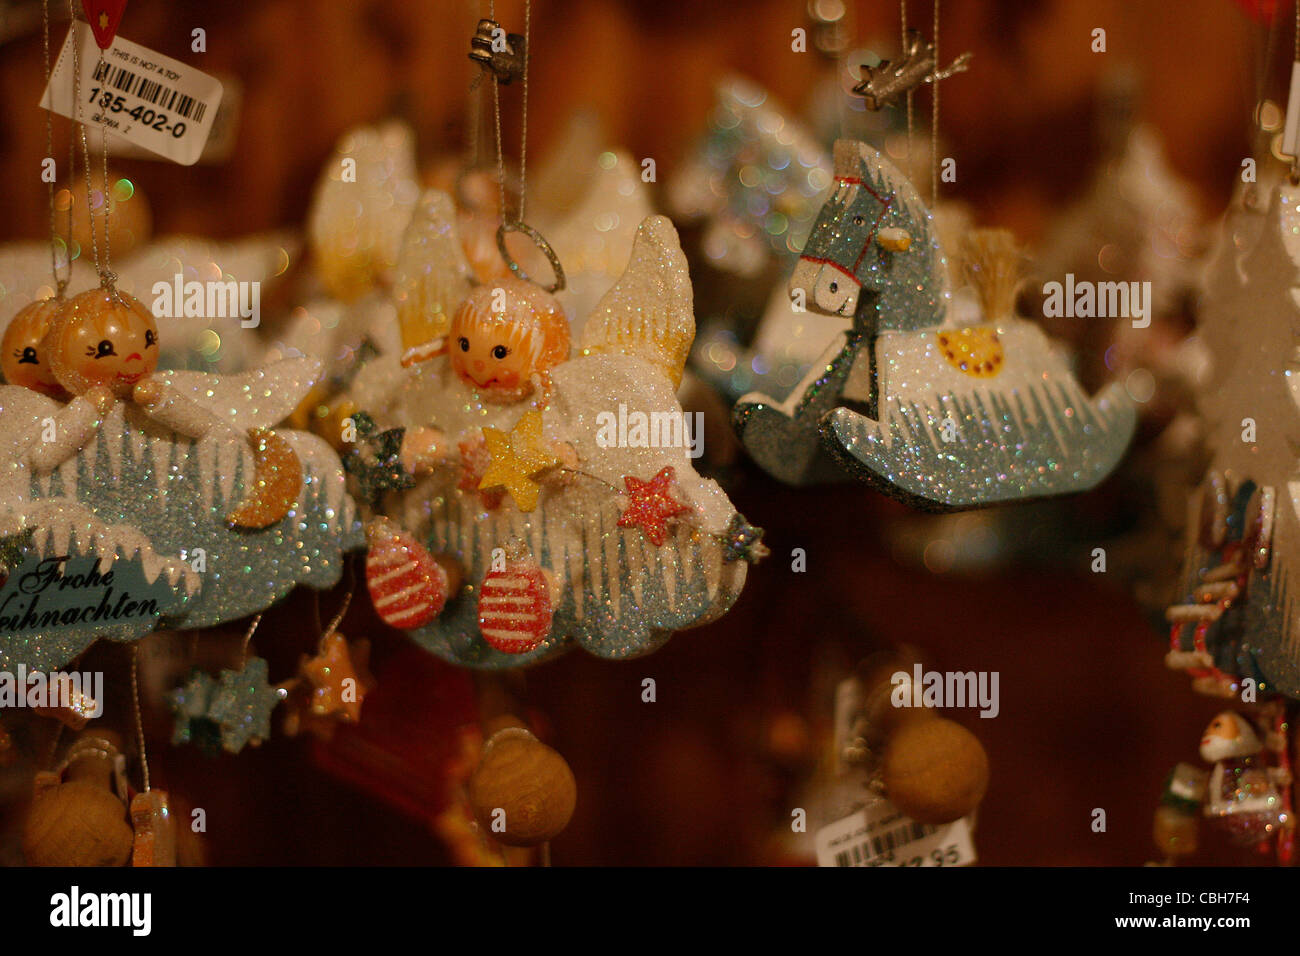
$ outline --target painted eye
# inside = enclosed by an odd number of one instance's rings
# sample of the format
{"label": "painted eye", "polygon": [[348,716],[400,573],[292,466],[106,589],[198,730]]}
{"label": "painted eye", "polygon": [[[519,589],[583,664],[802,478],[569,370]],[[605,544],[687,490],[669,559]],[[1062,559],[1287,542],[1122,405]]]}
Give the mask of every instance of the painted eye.
{"label": "painted eye", "polygon": [[832,281],[829,286],[830,292],[835,293],[838,291],[838,284],[836,281]]}
{"label": "painted eye", "polygon": [[16,350],[15,354],[19,356],[19,364],[39,364],[36,348],[29,346],[20,350]]}
{"label": "painted eye", "polygon": [[469,348],[469,340],[465,337],[459,337],[458,342],[459,346],[462,352],[468,352]]}
{"label": "painted eye", "polygon": [[504,345],[497,345],[492,350],[492,356],[498,360],[504,360],[509,353],[510,350]]}
{"label": "painted eye", "polygon": [[145,344],[146,348],[154,346],[156,343],[156,336],[153,330],[146,330],[145,335]]}
{"label": "painted eye", "polygon": [[111,356],[117,356],[112,342],[106,339],[100,341],[95,348],[94,357],[101,358]]}
{"label": "painted eye", "polygon": [[859,226],[863,225],[865,221],[861,215],[857,215],[853,217],[853,223]]}

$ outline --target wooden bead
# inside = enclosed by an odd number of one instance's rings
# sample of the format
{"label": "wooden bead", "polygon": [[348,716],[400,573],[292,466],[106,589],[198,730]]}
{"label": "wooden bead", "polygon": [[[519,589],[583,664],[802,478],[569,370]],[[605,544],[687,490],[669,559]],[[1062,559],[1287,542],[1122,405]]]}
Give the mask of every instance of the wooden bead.
{"label": "wooden bead", "polygon": [[486,744],[481,762],[469,781],[468,793],[475,817],[483,831],[494,839],[509,846],[533,846],[553,839],[567,826],[576,806],[576,783],[571,770],[562,756],[522,728],[508,727],[497,732]]}
{"label": "wooden bead", "polygon": [[131,855],[133,833],[127,822],[126,807],[113,791],[114,762],[111,754],[120,746],[121,738],[111,731],[84,734],[69,750],[70,759],[62,779],[55,772],[38,773],[35,781],[33,802],[23,830],[23,851],[28,864],[36,866],[121,866]]}
{"label": "wooden bead", "polygon": [[918,710],[916,716],[897,725],[890,737],[882,762],[882,776],[888,797],[899,810],[921,823],[939,824],[951,822],[976,810],[987,788],[989,771],[987,755],[976,737],[958,723]]}
{"label": "wooden bead", "polygon": [[36,866],[120,866],[126,863],[132,851],[133,833],[126,821],[124,804],[110,791],[87,780],[74,780],[50,787],[35,798],[23,831],[23,851],[28,864]]}

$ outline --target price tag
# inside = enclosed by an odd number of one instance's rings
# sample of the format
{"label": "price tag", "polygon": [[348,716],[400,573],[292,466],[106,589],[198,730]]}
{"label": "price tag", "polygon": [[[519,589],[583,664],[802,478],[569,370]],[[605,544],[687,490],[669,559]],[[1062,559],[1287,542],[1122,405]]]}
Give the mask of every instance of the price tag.
{"label": "price tag", "polygon": [[937,826],[918,823],[903,815],[886,800],[878,804],[856,812],[822,828],[815,837],[818,866],[872,867],[877,866],[963,866],[976,861],[968,818],[962,818],[950,824]]}
{"label": "price tag", "polygon": [[[103,63],[90,26],[78,20],[69,31],[40,103],[44,108],[86,124],[89,129],[103,128],[113,135],[185,166],[198,161],[211,130],[223,94],[220,81],[186,64],[154,52],[119,36],[105,53]],[[72,62],[75,42],[79,59],[79,103],[74,98]]]}

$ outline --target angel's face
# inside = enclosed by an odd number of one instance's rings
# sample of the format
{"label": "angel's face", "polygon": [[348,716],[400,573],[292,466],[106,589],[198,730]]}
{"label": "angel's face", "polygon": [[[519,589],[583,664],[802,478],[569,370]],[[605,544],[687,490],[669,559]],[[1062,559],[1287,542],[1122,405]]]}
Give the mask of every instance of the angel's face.
{"label": "angel's face", "polygon": [[526,398],[533,391],[533,377],[568,359],[569,329],[562,308],[553,296],[536,286],[512,277],[481,285],[473,289],[458,309],[451,324],[449,339],[450,366],[462,382],[490,401],[507,403]]}
{"label": "angel's face", "polygon": [[522,398],[531,388],[529,380],[535,369],[533,360],[536,350],[532,335],[510,336],[500,334],[504,329],[504,324],[462,323],[453,323],[450,353],[452,368],[465,384],[498,399]]}
{"label": "angel's face", "polygon": [[47,356],[44,340],[49,330],[52,317],[61,304],[51,298],[30,304],[13,317],[0,342],[0,370],[9,384],[31,389],[56,399],[67,399],[67,394],[55,377]]}
{"label": "angel's face", "polygon": [[72,392],[79,395],[94,386],[106,387],[120,398],[128,397],[135,385],[155,370],[158,361],[157,326],[152,316],[135,297],[96,289],[75,297],[69,304],[69,308],[55,325],[51,347],[51,360],[59,380]]}

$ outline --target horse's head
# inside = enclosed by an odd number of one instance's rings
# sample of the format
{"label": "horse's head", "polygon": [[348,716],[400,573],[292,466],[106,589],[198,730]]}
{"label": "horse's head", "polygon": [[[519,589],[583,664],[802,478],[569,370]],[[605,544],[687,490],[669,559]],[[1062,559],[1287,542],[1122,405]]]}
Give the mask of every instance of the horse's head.
{"label": "horse's head", "polygon": [[878,328],[910,329],[934,326],[940,321],[947,296],[946,267],[936,239],[931,217],[911,183],[875,150],[857,141],[839,140],[834,147],[835,192],[821,210],[789,283],[791,297],[802,295],[805,307],[829,314],[852,317],[866,304],[876,305]]}

